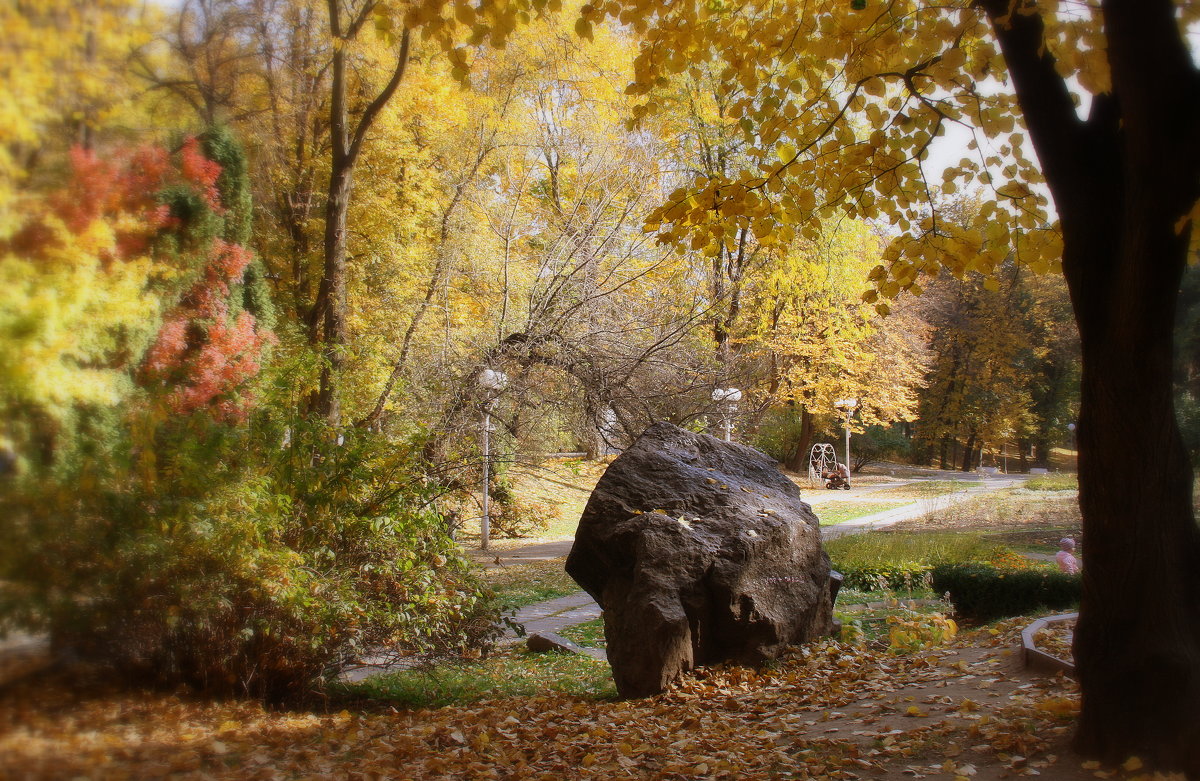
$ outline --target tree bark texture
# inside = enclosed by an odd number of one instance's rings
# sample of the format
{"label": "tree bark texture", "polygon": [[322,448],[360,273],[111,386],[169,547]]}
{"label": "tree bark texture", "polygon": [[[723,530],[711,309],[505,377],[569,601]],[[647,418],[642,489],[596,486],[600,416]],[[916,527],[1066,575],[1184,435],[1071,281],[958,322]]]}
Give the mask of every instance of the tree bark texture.
{"label": "tree bark texture", "polygon": [[364,3],[344,26],[340,0],[327,0],[331,38],[336,42],[332,56],[330,119],[331,168],[325,213],[323,273],[310,323],[310,336],[321,336],[323,362],[315,412],[335,428],[341,426],[341,409],[336,385],[345,363],[348,340],[347,320],[346,271],[347,256],[346,223],[353,183],[353,174],[368,132],[379,114],[395,93],[404,76],[408,59],[410,35],[406,28],[403,32],[396,66],[387,84],[363,110],[353,129],[349,119],[347,71],[347,48],[373,13],[376,3]]}
{"label": "tree bark texture", "polygon": [[976,434],[972,433],[968,437],[964,451],[963,460],[961,466],[960,471],[965,472],[971,471],[975,450]]}
{"label": "tree bark texture", "polygon": [[[1113,93],[1096,96],[1088,120],[1078,120],[1066,86],[1042,44],[1041,18],[1013,13],[1006,25],[1007,0],[982,3],[991,17],[1061,221],[1064,247],[1063,264],[1080,333],[1082,352],[1082,396],[1078,427],[1080,502],[1083,518],[1083,595],[1074,648],[1083,701],[1075,745],[1083,753],[1115,763],[1136,755],[1155,769],[1181,771],[1200,778],[1200,534],[1192,510],[1192,468],[1177,427],[1172,398],[1173,329],[1176,299],[1187,252],[1189,225],[1180,225],[1200,191],[1200,81],[1167,0],[1105,0],[1103,6]],[[1132,475],[1129,453],[1138,453],[1137,473]]]}
{"label": "tree bark texture", "polygon": [[789,462],[785,465],[793,471],[803,474],[808,474],[810,451],[813,443],[814,427],[813,415],[809,411],[807,407],[802,407],[800,412],[801,416],[801,430],[795,449],[792,453]]}

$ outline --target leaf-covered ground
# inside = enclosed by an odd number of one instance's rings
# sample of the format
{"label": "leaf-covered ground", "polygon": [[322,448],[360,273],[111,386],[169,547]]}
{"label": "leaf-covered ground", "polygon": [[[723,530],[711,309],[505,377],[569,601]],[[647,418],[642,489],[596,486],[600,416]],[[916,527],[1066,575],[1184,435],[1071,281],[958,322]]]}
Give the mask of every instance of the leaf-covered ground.
{"label": "leaf-covered ground", "polygon": [[1066,679],[1027,675],[1017,664],[1016,635],[1024,620],[1013,620],[998,630],[964,633],[948,648],[903,657],[835,643],[814,644],[765,669],[721,668],[690,677],[663,696],[627,703],[560,694],[490,700],[471,705],[412,711],[333,704],[316,712],[272,711],[248,702],[197,702],[180,695],[107,691],[94,684],[79,690],[63,680],[30,680],[0,696],[0,778],[350,778],[454,779],[717,778],[1000,778],[1035,775],[1056,779],[1092,778],[1105,771],[1084,768],[1066,748],[1078,701],[1075,685]]}

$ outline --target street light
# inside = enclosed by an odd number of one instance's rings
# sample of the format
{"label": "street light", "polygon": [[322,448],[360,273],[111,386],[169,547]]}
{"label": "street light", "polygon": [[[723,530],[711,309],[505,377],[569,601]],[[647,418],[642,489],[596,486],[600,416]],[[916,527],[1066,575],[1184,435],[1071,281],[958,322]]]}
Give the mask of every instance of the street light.
{"label": "street light", "polygon": [[838,410],[844,412],[845,418],[844,422],[845,432],[845,464],[848,475],[851,468],[850,445],[850,422],[851,416],[854,410],[858,405],[858,399],[840,399],[833,402],[833,406]]}
{"label": "street light", "polygon": [[490,434],[493,429],[490,414],[495,398],[507,386],[508,380],[507,375],[502,372],[484,368],[479,374],[477,380],[485,395],[482,407],[482,434],[483,468],[481,535],[481,550],[488,550],[490,527],[489,498],[490,494]]}
{"label": "street light", "polygon": [[722,413],[723,439],[727,442],[731,441],[732,418],[737,408],[737,403],[742,399],[742,393],[738,388],[731,387],[729,388],[716,388],[712,393],[712,400],[719,404]]}

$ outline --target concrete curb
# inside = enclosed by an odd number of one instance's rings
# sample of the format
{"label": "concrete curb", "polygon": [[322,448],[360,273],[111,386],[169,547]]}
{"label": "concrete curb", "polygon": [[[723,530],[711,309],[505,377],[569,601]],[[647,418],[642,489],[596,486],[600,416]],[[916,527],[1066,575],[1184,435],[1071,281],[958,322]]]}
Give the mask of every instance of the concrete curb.
{"label": "concrete curb", "polygon": [[1052,623],[1077,619],[1079,613],[1068,613],[1045,617],[1036,620],[1022,631],[1021,635],[1022,651],[1024,666],[1029,669],[1053,673],[1060,672],[1073,678],[1077,675],[1073,660],[1065,660],[1036,648],[1035,638],[1037,633],[1042,629]]}

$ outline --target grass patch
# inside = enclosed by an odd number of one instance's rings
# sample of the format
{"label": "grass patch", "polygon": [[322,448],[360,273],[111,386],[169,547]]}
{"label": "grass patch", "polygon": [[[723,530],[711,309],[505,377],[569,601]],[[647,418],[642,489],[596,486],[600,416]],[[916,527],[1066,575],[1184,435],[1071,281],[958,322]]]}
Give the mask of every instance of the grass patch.
{"label": "grass patch", "polygon": [[930,588],[929,574],[938,564],[988,562],[998,552],[995,543],[985,543],[981,535],[946,533],[899,533],[888,531],[876,531],[831,540],[825,546],[834,566],[844,577],[844,587],[866,591],[894,591],[915,592]]}
{"label": "grass patch", "polygon": [[579,586],[565,571],[565,557],[551,560],[514,565],[486,570],[483,575],[498,596],[503,609],[510,610],[575,593],[581,590]]}
{"label": "grass patch", "polygon": [[895,600],[903,601],[936,599],[938,595],[930,588],[923,588],[892,590],[863,590],[843,586],[839,591],[834,608],[835,612],[843,608],[850,606],[866,605],[871,603],[888,602]]}
{"label": "grass patch", "polygon": [[897,564],[912,562],[936,563],[978,561],[986,560],[994,543],[987,542],[979,534],[871,531],[861,534],[844,536],[825,542],[824,546],[834,563],[835,568],[870,565]]}
{"label": "grass patch", "polygon": [[950,494],[982,485],[980,481],[936,480],[914,482],[903,486],[897,486],[876,491],[872,491],[869,495],[872,499],[883,498],[893,498],[900,499],[907,498],[911,501]]}
{"label": "grass patch", "polygon": [[1022,543],[1020,536],[1006,535],[1009,538],[1004,540],[1012,549],[1018,553],[1034,553],[1048,555],[1054,555],[1059,549],[1058,544],[1042,543]]}
{"label": "grass patch", "polygon": [[904,506],[911,503],[904,501],[876,502],[840,501],[831,501],[815,505],[813,511],[818,516],[821,526],[833,525],[858,518]]}
{"label": "grass patch", "polygon": [[606,648],[604,633],[604,623],[603,618],[597,618],[587,622],[562,629],[558,634],[582,647],[599,648]]}
{"label": "grass patch", "polygon": [[565,459],[545,462],[537,465],[514,465],[510,471],[514,492],[525,501],[533,502],[548,508],[546,527],[537,533],[540,538],[557,539],[574,536],[582,512],[591,493],[608,464],[604,461],[587,461],[579,459]]}
{"label": "grass patch", "polygon": [[[588,461],[580,459],[556,459],[535,464],[515,463],[509,466],[502,480],[510,484],[523,522],[518,523],[526,532],[519,536],[505,536],[499,528],[492,528],[491,540],[498,551],[544,541],[573,538],[584,507],[592,491],[608,465],[608,461]],[[481,534],[478,506],[463,508],[465,522],[458,535],[460,540],[468,545],[479,546]]]}
{"label": "grass patch", "polygon": [[933,510],[920,517],[902,522],[890,528],[889,532],[968,532],[987,535],[989,541],[1017,546],[1052,545],[1057,549],[1058,540],[1065,536],[1078,536],[1081,528],[1081,519],[1077,496],[1065,493],[1033,492],[1016,488],[978,495],[955,505]]}
{"label": "grass patch", "polygon": [[555,692],[596,700],[614,699],[616,691],[608,664],[587,656],[556,653],[537,654],[521,650],[509,650],[480,661],[463,661],[375,676],[358,683],[339,686],[337,693],[349,699],[383,701],[397,706],[416,709],[468,704],[490,699],[514,696],[532,696]]}
{"label": "grass patch", "polygon": [[1047,491],[1078,490],[1078,476],[1073,473],[1052,473],[1054,474],[1039,475],[1026,480],[1023,487],[1028,490],[1037,491]]}

